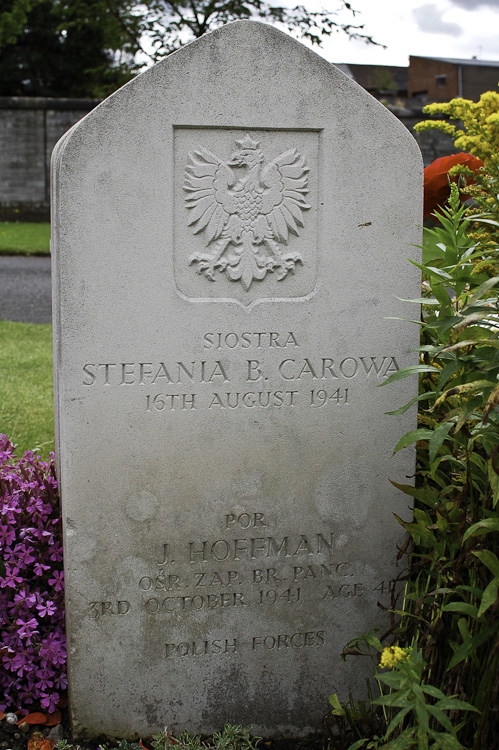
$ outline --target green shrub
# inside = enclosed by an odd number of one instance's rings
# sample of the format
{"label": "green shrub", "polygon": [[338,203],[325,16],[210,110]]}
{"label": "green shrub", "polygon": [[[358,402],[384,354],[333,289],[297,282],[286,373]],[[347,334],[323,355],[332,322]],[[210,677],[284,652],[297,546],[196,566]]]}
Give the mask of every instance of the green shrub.
{"label": "green shrub", "polygon": [[[394,452],[417,443],[416,485],[395,485],[414,500],[413,519],[399,519],[409,538],[408,575],[401,605],[392,603],[399,622],[390,635],[393,643],[410,653],[414,668],[411,692],[402,683],[403,669],[385,675],[374,669],[383,697],[371,701],[370,711],[372,716],[370,732],[359,731],[359,704],[333,702],[333,712],[350,723],[350,748],[383,748],[387,750],[439,748],[482,750],[499,746],[499,725],[497,714],[499,640],[499,275],[491,275],[499,266],[499,249],[495,240],[499,223],[499,169],[479,176],[480,190],[491,190],[495,201],[488,201],[489,212],[477,214],[461,205],[458,187],[453,183],[449,206],[440,211],[436,228],[424,230],[422,273],[422,298],[408,301],[422,306],[420,364],[397,371],[383,385],[417,374],[420,379],[420,394],[392,413],[396,415],[418,403],[418,428],[403,436]],[[383,645],[371,634],[348,644],[348,653],[370,650],[379,651]]]}

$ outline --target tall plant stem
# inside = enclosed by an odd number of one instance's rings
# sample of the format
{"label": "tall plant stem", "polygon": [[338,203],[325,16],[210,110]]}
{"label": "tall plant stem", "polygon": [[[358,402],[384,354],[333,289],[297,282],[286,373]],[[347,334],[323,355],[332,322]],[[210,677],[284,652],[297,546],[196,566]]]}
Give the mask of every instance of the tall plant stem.
{"label": "tall plant stem", "polygon": [[495,646],[487,684],[487,688],[484,697],[483,706],[474,739],[472,750],[482,750],[486,737],[482,737],[482,734],[487,727],[487,722],[490,706],[490,701],[496,677],[497,669],[499,658],[499,636]]}

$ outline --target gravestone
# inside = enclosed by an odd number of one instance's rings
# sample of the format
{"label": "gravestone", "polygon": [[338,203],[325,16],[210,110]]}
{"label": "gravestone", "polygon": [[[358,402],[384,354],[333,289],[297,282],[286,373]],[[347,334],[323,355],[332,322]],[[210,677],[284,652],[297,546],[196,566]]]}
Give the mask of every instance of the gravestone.
{"label": "gravestone", "polygon": [[249,725],[263,736],[299,736],[319,730],[329,694],[361,690],[368,666],[362,658],[342,664],[339,655],[347,640],[387,621],[376,602],[387,604],[401,529],[392,514],[408,515],[406,498],[388,482],[413,474],[414,453],[407,449],[391,457],[398,438],[413,426],[414,414],[386,416],[415,393],[406,380],[379,389],[385,377],[415,360],[418,328],[393,318],[407,315],[406,306],[395,297],[419,297],[417,270],[405,258],[415,254],[421,211],[421,158],[411,134],[382,106],[336,68],[287,35],[260,23],[239,22],[223,27],[175,53],[112,95],[67,133],[54,151],[53,226],[55,365],[58,462],[63,504],[71,711],[76,735],[147,736],[163,728],[210,733],[226,723]]}

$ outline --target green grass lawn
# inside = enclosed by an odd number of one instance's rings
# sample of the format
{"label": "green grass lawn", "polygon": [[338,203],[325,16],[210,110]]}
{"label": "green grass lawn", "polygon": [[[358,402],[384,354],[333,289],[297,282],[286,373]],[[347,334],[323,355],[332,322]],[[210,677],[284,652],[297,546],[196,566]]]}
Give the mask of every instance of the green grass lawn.
{"label": "green grass lawn", "polygon": [[38,450],[44,458],[54,447],[54,422],[53,401],[52,326],[0,321],[0,432],[5,434],[16,446],[18,455],[27,450]]}
{"label": "green grass lawn", "polygon": [[0,222],[0,254],[46,255],[50,255],[50,225],[48,222],[44,223],[14,222]]}

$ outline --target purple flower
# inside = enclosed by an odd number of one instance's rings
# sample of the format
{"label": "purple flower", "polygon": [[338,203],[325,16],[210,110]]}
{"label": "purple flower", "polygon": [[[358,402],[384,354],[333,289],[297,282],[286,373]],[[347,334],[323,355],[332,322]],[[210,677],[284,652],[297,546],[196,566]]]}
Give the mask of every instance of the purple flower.
{"label": "purple flower", "polygon": [[56,611],[56,607],[53,601],[49,600],[42,604],[38,604],[36,607],[41,617],[52,616]]}
{"label": "purple flower", "polygon": [[22,577],[18,575],[20,571],[16,566],[11,569],[7,564],[6,569],[6,574],[4,578],[0,580],[0,587],[2,588],[6,587],[15,588],[23,581]]}
{"label": "purple flower", "polygon": [[64,591],[64,571],[54,571],[52,578],[48,578],[48,583],[54,587],[56,591]]}
{"label": "purple flower", "polygon": [[53,685],[53,680],[49,679],[49,675],[45,669],[44,672],[38,671],[36,673],[40,675],[38,680],[35,684],[35,687],[39,689],[41,693],[42,692],[46,692],[49,688],[53,688],[54,684]]}
{"label": "purple flower", "polygon": [[18,544],[13,551],[12,557],[16,562],[19,566],[25,568],[31,565],[36,560],[36,556],[33,554],[34,550],[33,546],[26,547],[26,544]]}
{"label": "purple flower", "polygon": [[56,710],[58,702],[60,697],[57,692],[53,692],[49,694],[43,694],[40,701],[42,708],[46,709],[47,713],[52,713]]}
{"label": "purple flower", "polygon": [[4,525],[0,525],[0,545],[10,546],[16,539],[16,533],[14,529],[10,526]]}
{"label": "purple flower", "polygon": [[62,543],[58,541],[53,543],[49,559],[54,562],[58,562],[62,561],[63,557],[63,552]]}
{"label": "purple flower", "polygon": [[35,575],[40,576],[42,576],[47,570],[51,570],[49,565],[45,565],[37,561],[34,565],[33,568]]}
{"label": "purple flower", "polygon": [[13,664],[14,660],[17,656],[16,652],[12,649],[7,647],[3,649],[2,662],[6,668],[10,670],[13,669]]}
{"label": "purple flower", "polygon": [[64,618],[61,526],[53,455],[45,462],[31,452],[26,453],[18,460],[14,454],[12,445],[5,436],[0,435],[0,555],[6,565],[6,575],[0,581],[0,711],[25,710],[32,705],[50,711],[54,710],[66,685],[66,646],[64,628]]}
{"label": "purple flower", "polygon": [[25,604],[28,606],[32,606],[36,603],[37,599],[36,594],[32,593],[27,593],[29,592],[23,589],[14,595],[14,603],[17,605],[21,604]]}
{"label": "purple flower", "polygon": [[54,685],[58,690],[62,691],[66,690],[67,686],[67,678],[65,672],[61,671],[54,676]]}
{"label": "purple flower", "polygon": [[36,619],[32,618],[26,622],[20,618],[16,620],[16,624],[19,626],[17,631],[20,638],[24,640],[29,644],[31,643],[31,636],[38,633],[37,627],[38,623]]}

